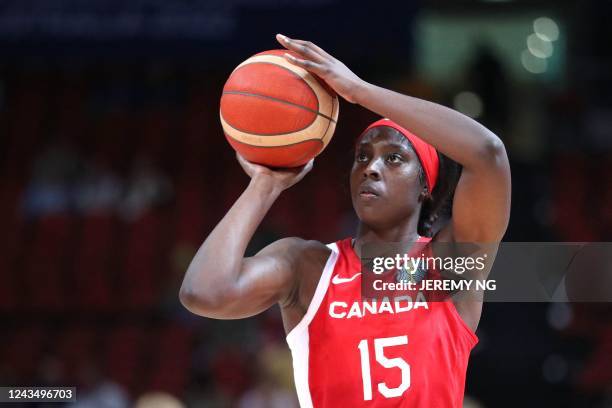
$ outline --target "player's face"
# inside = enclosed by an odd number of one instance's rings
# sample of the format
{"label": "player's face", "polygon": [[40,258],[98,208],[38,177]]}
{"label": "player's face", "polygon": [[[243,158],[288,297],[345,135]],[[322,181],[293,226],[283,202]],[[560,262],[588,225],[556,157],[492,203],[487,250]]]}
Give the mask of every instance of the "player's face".
{"label": "player's face", "polygon": [[420,209],[419,196],[423,188],[419,179],[420,165],[417,156],[403,135],[391,128],[379,127],[370,130],[359,139],[356,146],[350,181],[352,202],[359,219],[368,226],[383,229],[397,227],[409,217]]}

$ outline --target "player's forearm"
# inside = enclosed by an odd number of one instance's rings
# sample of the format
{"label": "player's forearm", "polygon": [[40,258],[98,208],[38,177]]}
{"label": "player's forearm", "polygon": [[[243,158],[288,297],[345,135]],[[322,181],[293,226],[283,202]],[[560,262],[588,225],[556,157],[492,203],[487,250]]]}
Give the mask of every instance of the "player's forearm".
{"label": "player's forearm", "polygon": [[503,144],[496,135],[476,121],[454,110],[435,103],[402,94],[364,82],[355,89],[355,101],[366,108],[396,122],[435,147],[439,151],[467,168],[475,168],[487,164],[499,154],[504,152]]}
{"label": "player's forearm", "polygon": [[268,211],[281,192],[265,177],[252,178],[247,188],[202,244],[192,261],[185,275],[181,289],[181,297],[182,301],[214,299],[222,295],[224,290],[236,282],[239,276],[246,248],[257,228]]}

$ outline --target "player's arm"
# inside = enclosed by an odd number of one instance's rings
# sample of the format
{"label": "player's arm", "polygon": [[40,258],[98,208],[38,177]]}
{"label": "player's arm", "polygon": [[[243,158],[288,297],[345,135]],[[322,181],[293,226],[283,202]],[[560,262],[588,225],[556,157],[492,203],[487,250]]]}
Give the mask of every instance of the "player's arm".
{"label": "player's arm", "polygon": [[300,168],[274,171],[262,166],[253,164],[238,156],[238,160],[251,179],[247,188],[202,244],[190,264],[184,278],[179,295],[182,304],[193,313],[209,317],[223,319],[243,318],[259,313],[277,302],[283,302],[294,290],[297,283],[296,274],[296,265],[302,250],[307,244],[302,240],[295,238],[282,239],[269,245],[253,257],[244,258],[246,247],[263,218],[282,191],[301,180],[312,167],[312,161]]}
{"label": "player's arm", "polygon": [[392,120],[411,131],[433,146],[439,151],[463,166],[462,174],[455,192],[452,221],[442,233],[447,239],[462,242],[499,242],[506,230],[509,218],[511,185],[509,163],[503,143],[495,134],[474,120],[458,112],[438,104],[405,95],[367,83],[359,78],[342,63],[314,44],[304,41],[278,36],[279,42],[285,47],[298,53],[303,59],[285,55],[289,61],[318,75],[339,94],[350,102],[357,103],[368,109]]}

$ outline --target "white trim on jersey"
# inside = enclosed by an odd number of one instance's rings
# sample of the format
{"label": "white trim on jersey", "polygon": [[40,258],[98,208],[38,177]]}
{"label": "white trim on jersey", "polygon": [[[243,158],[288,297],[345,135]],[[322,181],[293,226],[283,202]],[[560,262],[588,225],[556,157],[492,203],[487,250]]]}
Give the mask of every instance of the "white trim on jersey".
{"label": "white trim on jersey", "polygon": [[309,373],[309,336],[308,327],[314,318],[327,292],[333,271],[335,267],[339,254],[339,250],[335,242],[327,245],[332,251],[327,261],[318,283],[313,297],[305,315],[302,319],[287,335],[286,339],[292,354],[295,383],[299,402],[301,408],[313,408],[308,381]]}

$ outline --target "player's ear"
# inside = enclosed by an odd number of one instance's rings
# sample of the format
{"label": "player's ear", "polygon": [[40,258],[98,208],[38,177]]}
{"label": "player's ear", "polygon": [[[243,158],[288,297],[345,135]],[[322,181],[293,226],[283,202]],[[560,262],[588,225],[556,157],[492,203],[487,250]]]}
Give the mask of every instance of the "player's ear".
{"label": "player's ear", "polygon": [[420,202],[424,202],[432,199],[431,194],[430,194],[427,186],[424,186],[422,190],[419,195],[418,200]]}

